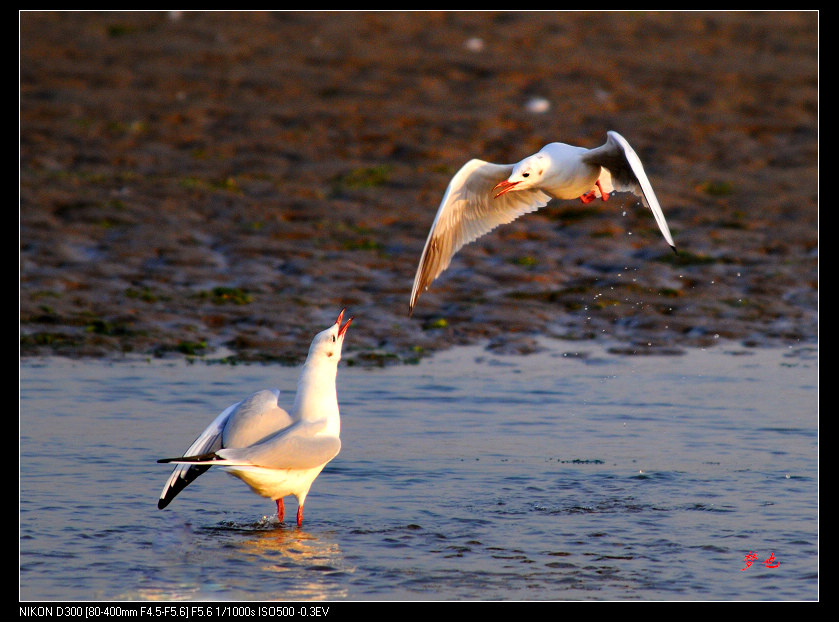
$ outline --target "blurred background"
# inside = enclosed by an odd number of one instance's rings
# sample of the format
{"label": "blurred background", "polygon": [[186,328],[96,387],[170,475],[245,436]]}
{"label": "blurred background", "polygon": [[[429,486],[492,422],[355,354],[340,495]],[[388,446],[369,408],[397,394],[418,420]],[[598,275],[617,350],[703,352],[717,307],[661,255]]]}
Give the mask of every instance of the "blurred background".
{"label": "blurred background", "polygon": [[[732,339],[751,346],[818,341],[818,12],[384,12],[20,12],[20,349],[22,356],[56,354],[75,357],[222,356],[231,360],[297,362],[304,356],[312,335],[345,308],[356,317],[344,357],[354,365],[413,361],[454,344],[484,342],[495,352],[529,352],[539,348],[538,337],[610,340],[629,351],[671,352]],[[625,136],[641,157],[680,250],[673,256],[649,212],[627,193],[603,203],[555,202],[464,247],[408,317],[408,298],[420,253],[449,178],[471,157],[511,164],[555,140],[595,148],[612,128]]]}

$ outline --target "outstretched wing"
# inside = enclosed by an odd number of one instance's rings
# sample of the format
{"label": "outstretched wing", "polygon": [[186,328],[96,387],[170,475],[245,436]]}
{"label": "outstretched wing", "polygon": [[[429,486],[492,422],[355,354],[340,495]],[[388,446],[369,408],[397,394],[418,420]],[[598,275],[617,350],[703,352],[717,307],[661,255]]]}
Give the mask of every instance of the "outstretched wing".
{"label": "outstretched wing", "polygon": [[[222,436],[225,425],[230,415],[242,402],[237,402],[226,409],[209,425],[184,453],[184,456],[195,456],[214,452],[222,447]],[[164,509],[178,493],[199,476],[209,469],[209,465],[178,464],[165,483],[158,502],[158,509]]]}
{"label": "outstretched wing", "polygon": [[307,469],[322,466],[336,456],[340,452],[341,442],[336,435],[320,434],[326,428],[326,420],[312,422],[300,421],[254,445],[241,448],[225,448],[203,454],[160,460],[158,461],[176,463],[180,466],[208,468],[212,466],[236,468],[247,468],[254,467],[280,470],[285,469]]}
{"label": "outstretched wing", "polygon": [[452,257],[460,248],[503,224],[508,223],[525,214],[539,209],[548,203],[552,197],[538,189],[528,189],[505,193],[497,198],[493,198],[492,190],[498,182],[510,176],[514,166],[494,164],[477,159],[467,162],[451,180],[442,200],[430,230],[416,273],[409,305],[409,312],[412,312],[419,296],[449,265]]}
{"label": "outstretched wing", "polygon": [[[183,454],[184,457],[200,456],[213,453],[225,447],[243,447],[255,444],[282,429],[292,425],[292,417],[278,405],[279,389],[257,391],[247,398],[228,407],[208,426]],[[197,464],[193,462],[177,465],[165,484],[158,502],[158,509],[164,509],[179,492],[210,468],[210,464]]]}
{"label": "outstretched wing", "polygon": [[609,172],[612,184],[616,190],[632,192],[639,197],[644,205],[650,208],[661,231],[666,241],[675,252],[676,248],[661,208],[640,160],[635,151],[621,135],[614,131],[607,131],[607,143],[602,146],[591,150],[582,157],[584,161],[603,168]]}

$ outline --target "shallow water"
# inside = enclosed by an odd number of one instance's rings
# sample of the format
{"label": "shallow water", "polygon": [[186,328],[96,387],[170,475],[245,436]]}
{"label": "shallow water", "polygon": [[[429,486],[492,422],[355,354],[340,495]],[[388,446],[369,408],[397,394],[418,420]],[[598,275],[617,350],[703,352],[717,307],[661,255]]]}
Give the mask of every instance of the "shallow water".
{"label": "shallow water", "polygon": [[[543,352],[527,356],[498,356],[479,347],[457,348],[415,365],[378,369],[342,367],[338,374],[343,450],[316,481],[308,497],[303,529],[294,524],[295,501],[288,500],[286,524],[277,524],[272,501],[256,496],[235,478],[211,470],[187,488],[165,511],[155,503],[170,469],[155,459],[180,454],[221,409],[257,388],[279,387],[290,404],[298,370],[275,366],[230,366],[157,361],[111,363],[58,359],[22,360],[20,386],[20,596],[22,600],[608,600],[809,600],[818,598],[818,365],[816,348],[752,349],[725,345],[673,355],[615,356],[599,345],[550,341]],[[758,559],[743,571],[751,551]],[[773,554],[777,568],[763,564]]]}

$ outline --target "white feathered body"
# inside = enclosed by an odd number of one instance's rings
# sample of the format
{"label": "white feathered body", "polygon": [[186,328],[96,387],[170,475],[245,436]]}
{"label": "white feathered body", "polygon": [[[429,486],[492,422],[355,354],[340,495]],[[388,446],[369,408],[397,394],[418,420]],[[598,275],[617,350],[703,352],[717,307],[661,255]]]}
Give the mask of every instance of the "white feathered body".
{"label": "white feathered body", "polygon": [[300,505],[304,504],[307,495],[314,481],[326,465],[325,464],[309,469],[271,469],[255,466],[219,467],[223,470],[245,482],[256,494],[275,500],[291,495],[295,496]]}
{"label": "white feathered body", "polygon": [[[583,194],[596,188],[595,183],[603,178],[603,171],[601,167],[585,163],[580,157],[590,150],[584,148],[563,143],[556,142],[545,145],[534,157],[537,162],[544,161],[545,171],[550,171],[540,180],[539,189],[556,199],[564,200],[577,198]],[[604,188],[607,193],[611,191]]]}
{"label": "white feathered body", "polygon": [[[321,438],[327,442],[340,438],[340,416],[336,389],[337,361],[316,359],[307,361],[302,369],[292,410],[297,418],[295,425],[310,432],[313,439]],[[231,466],[220,464],[220,468],[248,484],[255,493],[274,500],[293,495],[302,506],[312,484],[326,465],[341,450],[338,442],[333,455],[319,454],[323,463],[308,468],[299,466],[294,468],[270,467],[252,464]],[[235,458],[237,452],[222,450],[217,452],[218,456]],[[269,444],[273,438],[272,434],[267,440]],[[288,428],[282,428],[277,432],[281,432]]]}

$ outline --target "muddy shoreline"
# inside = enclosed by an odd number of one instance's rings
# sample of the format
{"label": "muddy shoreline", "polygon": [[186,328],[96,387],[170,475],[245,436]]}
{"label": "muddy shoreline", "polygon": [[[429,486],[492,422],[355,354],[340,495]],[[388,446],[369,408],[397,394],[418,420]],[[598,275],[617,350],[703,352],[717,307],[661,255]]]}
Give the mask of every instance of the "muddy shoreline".
{"label": "muddy shoreline", "polygon": [[[20,355],[119,358],[124,356],[199,357],[224,349],[232,361],[299,362],[312,336],[344,307],[356,317],[344,356],[354,365],[411,362],[452,345],[486,341],[494,352],[533,352],[540,336],[574,340],[607,339],[626,344],[625,352],[673,352],[730,339],[749,346],[818,343],[818,14],[813,12],[709,13],[311,13],[21,12]],[[674,257],[649,214],[626,194],[604,203],[554,202],[464,248],[407,317],[413,273],[440,199],[452,174],[471,157],[513,163],[553,139],[592,147],[603,143],[608,128],[626,135],[645,164],[680,251]]]}

